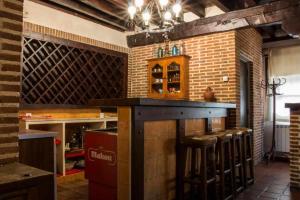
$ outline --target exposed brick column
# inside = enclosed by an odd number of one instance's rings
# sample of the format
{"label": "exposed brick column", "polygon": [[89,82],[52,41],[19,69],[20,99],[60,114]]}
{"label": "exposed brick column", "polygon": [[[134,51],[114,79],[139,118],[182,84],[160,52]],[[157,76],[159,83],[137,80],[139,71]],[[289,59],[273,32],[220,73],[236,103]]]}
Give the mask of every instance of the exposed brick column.
{"label": "exposed brick column", "polygon": [[292,114],[290,120],[290,167],[290,175],[291,187],[293,187],[300,188],[300,113],[298,114]]}
{"label": "exposed brick column", "polygon": [[0,164],[18,161],[18,141],[17,134],[19,129],[18,124],[18,113],[20,90],[21,53],[23,17],[23,0],[0,0]]}

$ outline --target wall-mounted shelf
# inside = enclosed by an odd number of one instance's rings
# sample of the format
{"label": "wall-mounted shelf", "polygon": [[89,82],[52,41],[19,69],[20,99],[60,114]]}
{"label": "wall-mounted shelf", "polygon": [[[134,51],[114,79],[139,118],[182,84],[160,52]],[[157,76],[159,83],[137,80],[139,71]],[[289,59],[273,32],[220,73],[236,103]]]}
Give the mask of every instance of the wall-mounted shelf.
{"label": "wall-mounted shelf", "polygon": [[158,98],[181,99],[188,99],[188,70],[189,56],[183,55],[178,56],[174,56],[170,57],[158,58],[148,60],[148,74],[149,87],[148,96],[152,98]]}

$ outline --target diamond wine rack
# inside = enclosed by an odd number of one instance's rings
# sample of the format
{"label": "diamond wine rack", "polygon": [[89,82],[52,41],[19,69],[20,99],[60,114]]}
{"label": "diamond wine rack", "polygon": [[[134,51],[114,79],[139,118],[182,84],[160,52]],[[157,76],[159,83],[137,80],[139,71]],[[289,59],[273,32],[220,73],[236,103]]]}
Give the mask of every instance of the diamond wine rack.
{"label": "diamond wine rack", "polygon": [[24,35],[23,52],[22,75],[22,89],[21,93],[22,103],[27,104],[74,104],[78,105],[87,103],[89,99],[96,98],[117,98],[126,97],[127,87],[127,54],[117,52],[67,40],[51,37],[39,36],[35,35],[35,37]]}

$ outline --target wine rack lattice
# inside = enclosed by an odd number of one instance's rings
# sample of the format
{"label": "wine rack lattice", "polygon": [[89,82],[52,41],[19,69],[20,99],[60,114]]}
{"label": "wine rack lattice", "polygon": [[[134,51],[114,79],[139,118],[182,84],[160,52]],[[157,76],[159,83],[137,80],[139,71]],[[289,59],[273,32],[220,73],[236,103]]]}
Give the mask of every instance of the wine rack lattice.
{"label": "wine rack lattice", "polygon": [[127,54],[112,51],[66,40],[43,36],[42,38],[28,36],[24,36],[23,51],[22,76],[22,92],[21,90],[22,103],[29,104],[74,104],[78,105],[87,103],[89,99],[96,98],[119,98],[126,97],[127,79]]}

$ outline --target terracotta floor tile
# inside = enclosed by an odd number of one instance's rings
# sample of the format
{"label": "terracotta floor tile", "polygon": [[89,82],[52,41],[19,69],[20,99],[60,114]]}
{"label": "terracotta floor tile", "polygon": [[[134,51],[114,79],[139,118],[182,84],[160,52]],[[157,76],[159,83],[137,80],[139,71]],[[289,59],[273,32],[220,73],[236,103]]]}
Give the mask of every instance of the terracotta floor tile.
{"label": "terracotta floor tile", "polygon": [[[288,163],[275,162],[268,165],[262,164],[257,165],[255,169],[255,181],[254,185],[250,186],[242,193],[238,195],[237,200],[296,200],[300,200],[300,191],[290,190],[289,183],[289,167]],[[88,200],[88,182],[83,178],[79,179],[71,179],[58,184],[58,200]]]}

